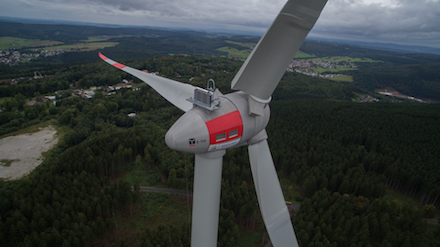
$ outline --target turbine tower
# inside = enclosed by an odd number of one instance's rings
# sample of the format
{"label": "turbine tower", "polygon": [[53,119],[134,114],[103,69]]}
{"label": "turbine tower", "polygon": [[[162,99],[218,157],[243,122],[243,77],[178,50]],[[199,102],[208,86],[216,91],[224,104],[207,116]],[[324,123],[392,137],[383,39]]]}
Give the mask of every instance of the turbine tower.
{"label": "turbine tower", "polygon": [[191,247],[212,247],[217,246],[222,166],[223,157],[227,149],[247,145],[252,173],[259,205],[266,228],[273,245],[279,247],[298,245],[268,145],[265,128],[270,117],[269,103],[272,95],[287,67],[317,20],[327,0],[289,0],[285,5],[265,34],[260,40],[231,82],[231,88],[239,91],[224,95],[213,85],[205,89],[150,74],[118,63],[99,53],[99,57],[113,66],[135,76],[145,82],[171,103],[185,112],[166,133],[165,142],[172,149],[195,154],[193,204]]}

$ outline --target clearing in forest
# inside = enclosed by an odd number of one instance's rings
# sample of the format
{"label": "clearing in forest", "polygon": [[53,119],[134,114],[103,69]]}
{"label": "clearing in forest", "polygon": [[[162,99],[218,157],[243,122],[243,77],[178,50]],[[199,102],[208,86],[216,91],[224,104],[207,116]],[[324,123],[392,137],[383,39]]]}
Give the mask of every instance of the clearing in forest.
{"label": "clearing in forest", "polygon": [[40,131],[33,133],[28,133],[15,136],[11,136],[0,139],[0,179],[13,180],[21,178],[29,174],[34,169],[44,161],[42,154],[50,149],[57,144],[58,139],[55,135],[56,131],[53,126],[49,126],[40,129]]}

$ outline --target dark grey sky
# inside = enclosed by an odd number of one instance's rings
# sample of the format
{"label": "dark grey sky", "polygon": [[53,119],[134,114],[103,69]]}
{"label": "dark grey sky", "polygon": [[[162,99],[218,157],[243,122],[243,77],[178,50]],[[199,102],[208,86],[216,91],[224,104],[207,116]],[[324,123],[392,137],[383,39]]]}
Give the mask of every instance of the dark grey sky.
{"label": "dark grey sky", "polygon": [[[199,29],[219,28],[233,30],[243,30],[264,32],[283,6],[287,0],[161,0],[17,0],[1,0],[0,5],[0,16],[79,21],[99,23],[148,26],[179,27]],[[316,37],[345,39],[362,41],[385,42],[436,47],[440,47],[440,0],[329,0],[313,30],[310,35]]]}

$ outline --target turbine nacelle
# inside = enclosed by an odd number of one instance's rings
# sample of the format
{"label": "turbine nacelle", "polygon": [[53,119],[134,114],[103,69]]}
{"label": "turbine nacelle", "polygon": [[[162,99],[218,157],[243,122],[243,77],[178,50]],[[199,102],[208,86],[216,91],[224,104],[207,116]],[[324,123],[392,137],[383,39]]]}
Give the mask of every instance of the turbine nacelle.
{"label": "turbine nacelle", "polygon": [[204,107],[197,105],[180,117],[168,131],[165,137],[166,144],[172,149],[185,152],[201,154],[221,150],[247,145],[260,141],[267,138],[264,131],[263,131],[268,123],[270,115],[270,110],[268,104],[256,102],[252,97],[242,91],[224,95],[217,90],[215,91],[215,99],[219,106],[216,110],[209,110]]}

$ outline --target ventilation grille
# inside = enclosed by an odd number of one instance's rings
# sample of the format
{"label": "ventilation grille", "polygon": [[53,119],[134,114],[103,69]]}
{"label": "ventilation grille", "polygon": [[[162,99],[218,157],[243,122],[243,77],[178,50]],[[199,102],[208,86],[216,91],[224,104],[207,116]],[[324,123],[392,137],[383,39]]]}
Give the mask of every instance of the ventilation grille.
{"label": "ventilation grille", "polygon": [[194,94],[194,100],[199,102],[200,103],[201,103],[208,107],[211,107],[212,97],[212,92],[199,90],[200,89],[195,89]]}

